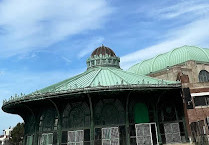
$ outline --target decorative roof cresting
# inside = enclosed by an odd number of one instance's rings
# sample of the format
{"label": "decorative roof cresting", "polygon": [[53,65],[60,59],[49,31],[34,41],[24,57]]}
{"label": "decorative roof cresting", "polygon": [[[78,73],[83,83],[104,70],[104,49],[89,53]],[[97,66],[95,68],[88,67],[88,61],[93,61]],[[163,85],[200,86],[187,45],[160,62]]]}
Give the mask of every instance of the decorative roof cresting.
{"label": "decorative roof cresting", "polygon": [[87,64],[87,69],[97,67],[113,67],[120,68],[120,58],[116,56],[113,50],[108,47],[107,47],[102,44],[103,45],[99,47],[94,50],[91,55],[87,60],[86,62]]}

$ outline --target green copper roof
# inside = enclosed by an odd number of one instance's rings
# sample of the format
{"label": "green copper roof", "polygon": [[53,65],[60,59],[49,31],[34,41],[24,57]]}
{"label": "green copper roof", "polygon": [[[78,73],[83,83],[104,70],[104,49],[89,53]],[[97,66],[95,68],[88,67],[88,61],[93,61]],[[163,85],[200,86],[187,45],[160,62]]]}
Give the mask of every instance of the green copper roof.
{"label": "green copper roof", "polygon": [[[52,92],[69,90],[70,89],[74,89],[91,87],[104,86],[126,85],[137,84],[157,84],[161,83],[162,80],[157,79],[141,75],[139,75],[124,71],[122,69],[111,67],[97,67],[95,68],[89,69],[83,73],[80,74],[76,76],[53,85],[38,91],[40,93]],[[178,82],[168,81],[164,81],[164,84],[173,84]]]}
{"label": "green copper roof", "polygon": [[148,74],[152,72],[154,72],[165,69],[168,67],[185,62],[189,60],[194,60],[200,62],[209,62],[209,49],[201,48],[193,46],[185,46],[177,48],[176,48],[169,52],[162,54],[156,56],[156,57],[146,60],[143,61],[133,66],[128,69],[128,72],[132,72],[138,74]]}
{"label": "green copper roof", "polygon": [[67,94],[69,95],[81,93],[87,93],[91,91],[100,91],[118,89],[120,90],[125,89],[145,88],[156,87],[179,87],[181,83],[173,81],[166,81],[153,78],[144,75],[140,75],[125,71],[121,69],[119,64],[120,60],[111,49],[103,46],[98,48],[92,54],[90,58],[87,61],[87,70],[84,72],[78,75],[58,83],[37,91],[32,93],[28,95],[15,96],[10,98],[9,101],[4,100],[2,104],[9,104],[17,101],[21,102],[22,101],[27,101],[43,99],[46,97],[59,97],[59,95]]}

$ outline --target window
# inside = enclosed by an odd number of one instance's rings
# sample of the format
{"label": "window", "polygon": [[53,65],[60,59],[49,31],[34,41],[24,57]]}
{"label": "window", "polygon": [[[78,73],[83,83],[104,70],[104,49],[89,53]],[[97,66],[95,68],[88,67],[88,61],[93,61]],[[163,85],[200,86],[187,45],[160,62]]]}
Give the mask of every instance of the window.
{"label": "window", "polygon": [[209,131],[209,117],[206,117],[205,121],[207,125]]}
{"label": "window", "polygon": [[33,136],[27,136],[27,145],[32,145],[33,141]]}
{"label": "window", "polygon": [[[157,145],[158,143],[157,133],[156,130],[157,132],[156,124],[154,123],[141,123],[139,124],[135,124],[135,131],[136,135],[135,133],[136,136],[135,141],[136,139],[136,144],[139,145],[145,144],[148,145],[148,144],[151,145]],[[134,135],[133,133],[132,135]]]}
{"label": "window", "polygon": [[42,135],[40,139],[40,145],[52,145],[53,143],[53,133],[46,133],[42,134]]}
{"label": "window", "polygon": [[79,145],[77,144],[82,145],[83,145],[84,137],[84,131],[82,130],[77,130],[75,131],[68,131],[68,144],[71,145]]}
{"label": "window", "polygon": [[195,106],[205,106],[209,105],[209,96],[198,96],[194,97]]}
{"label": "window", "polygon": [[209,82],[209,72],[205,70],[201,70],[199,74],[199,82]]}
{"label": "window", "polygon": [[95,107],[94,115],[94,119],[95,125],[111,125],[111,126],[115,124],[117,125],[120,124],[125,124],[125,112],[123,106],[119,100],[108,99],[106,100],[104,99],[103,101],[99,101]]}
{"label": "window", "polygon": [[96,64],[99,65],[100,63],[100,59],[98,59],[97,61],[96,59]]}
{"label": "window", "polygon": [[77,128],[86,127],[90,127],[90,111],[88,105],[86,103],[80,102],[81,103],[71,104],[72,105],[68,104],[66,107],[63,113],[62,127],[67,129],[68,128]]}
{"label": "window", "polygon": [[109,128],[102,128],[102,145],[110,145],[114,144],[115,145],[119,145],[119,131],[118,127],[111,127]]}
{"label": "window", "polygon": [[110,64],[111,63],[111,59],[108,59],[108,63]]}
{"label": "window", "polygon": [[40,118],[39,127],[39,131],[42,132],[42,131],[47,132],[51,132],[53,130],[57,130],[58,121],[58,117],[56,113],[55,109],[49,109],[47,110],[46,110],[43,112],[41,117]]}
{"label": "window", "polygon": [[164,126],[166,141],[166,143],[180,143],[181,141],[180,131],[179,124],[177,123],[165,123]]}
{"label": "window", "polygon": [[116,62],[115,58],[114,60],[113,58],[113,64],[117,63]]}

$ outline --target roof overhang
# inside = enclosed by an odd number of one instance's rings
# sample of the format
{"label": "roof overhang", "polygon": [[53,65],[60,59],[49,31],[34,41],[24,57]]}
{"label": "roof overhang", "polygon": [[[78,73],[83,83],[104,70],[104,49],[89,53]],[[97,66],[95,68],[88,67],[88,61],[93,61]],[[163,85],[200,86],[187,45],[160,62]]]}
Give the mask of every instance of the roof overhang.
{"label": "roof overhang", "polygon": [[174,89],[181,88],[181,84],[177,83],[178,84],[168,84],[166,85],[162,84],[136,85],[126,85],[108,86],[100,86],[94,87],[82,88],[64,91],[59,91],[51,93],[35,93],[28,95],[20,97],[10,98],[10,100],[8,101],[4,101],[3,104],[2,108],[3,108],[9,105],[13,105],[25,102],[28,102],[41,100],[55,98],[61,98],[61,97],[77,95],[93,93],[100,92],[108,92],[113,91],[111,92],[128,91],[139,91],[146,90],[153,91],[151,90]]}

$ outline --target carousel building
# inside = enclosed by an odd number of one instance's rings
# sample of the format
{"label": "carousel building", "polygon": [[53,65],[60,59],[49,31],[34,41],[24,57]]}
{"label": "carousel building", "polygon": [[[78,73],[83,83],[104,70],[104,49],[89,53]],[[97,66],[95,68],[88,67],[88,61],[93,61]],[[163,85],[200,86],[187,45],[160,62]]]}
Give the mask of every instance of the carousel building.
{"label": "carousel building", "polygon": [[23,95],[12,97],[8,100],[3,102],[2,109],[6,112],[20,115],[23,119],[25,123],[25,128],[24,145],[100,145],[149,145],[164,144],[188,142],[188,138],[187,129],[184,112],[185,108],[182,98],[182,90],[180,82],[172,81],[168,81],[134,73],[125,71],[120,68],[120,60],[110,48],[102,46],[94,50],[90,57],[87,60],[87,70],[81,74],[27,95]]}

